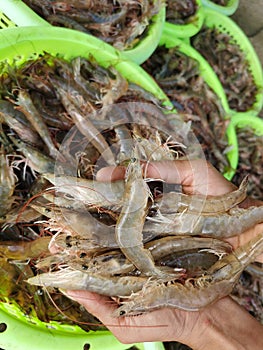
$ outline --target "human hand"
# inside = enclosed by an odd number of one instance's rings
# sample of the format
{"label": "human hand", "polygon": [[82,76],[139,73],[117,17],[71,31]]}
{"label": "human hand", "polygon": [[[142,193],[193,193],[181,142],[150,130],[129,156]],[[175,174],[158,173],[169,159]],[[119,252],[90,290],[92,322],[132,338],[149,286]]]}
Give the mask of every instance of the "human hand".
{"label": "human hand", "polygon": [[[227,180],[209,163],[203,160],[178,160],[174,161],[166,161],[154,162],[142,164],[142,168],[144,172],[144,177],[148,178],[161,179],[166,182],[169,183],[181,184],[184,192],[188,194],[197,194],[219,196],[231,192],[237,188],[234,184]],[[232,245],[234,249],[245,244],[254,237],[263,231],[263,223],[261,223],[243,233],[243,234],[225,239],[227,241]],[[100,169],[97,174],[97,181],[115,181],[124,178],[126,169],[123,165],[118,167],[108,167]],[[250,206],[259,206],[263,205],[262,201],[257,200],[247,197],[240,205],[240,207],[247,208]],[[263,262],[263,254],[257,258],[257,262]]]}
{"label": "human hand", "polygon": [[[233,335],[236,330],[233,326],[233,318],[237,317],[237,325],[241,318],[247,324],[252,324],[255,331],[258,327],[258,323],[238,305],[229,298],[224,298],[209,306],[197,312],[191,312],[169,308],[165,308],[141,315],[128,317],[115,318],[111,316],[118,306],[117,302],[110,298],[93,293],[82,291],[68,291],[69,296],[83,305],[92,314],[99,318],[118,339],[124,343],[128,343],[150,341],[171,341],[176,340],[186,344],[195,349],[206,349],[202,342],[203,336],[207,336],[206,340],[209,344],[209,337],[214,338],[214,344],[209,346],[209,350],[226,348],[229,340],[225,338],[229,328],[233,328]],[[213,167],[209,164],[203,161],[182,161],[175,161],[148,163],[143,165],[144,175],[148,178],[152,178],[161,179],[169,183],[181,183],[183,188],[184,192],[190,194],[197,193],[205,195],[221,195],[237,189],[232,183],[228,181]],[[125,167],[120,167],[114,168],[108,167],[100,170],[97,175],[97,181],[114,181],[124,177],[126,169]],[[249,240],[263,229],[262,225],[257,225],[257,227],[243,234],[238,238],[230,238],[229,241],[236,247],[243,244]],[[214,327],[215,324],[223,329],[217,332]],[[238,347],[234,347],[229,345],[228,349],[238,349]],[[258,348],[250,344],[253,349]]]}

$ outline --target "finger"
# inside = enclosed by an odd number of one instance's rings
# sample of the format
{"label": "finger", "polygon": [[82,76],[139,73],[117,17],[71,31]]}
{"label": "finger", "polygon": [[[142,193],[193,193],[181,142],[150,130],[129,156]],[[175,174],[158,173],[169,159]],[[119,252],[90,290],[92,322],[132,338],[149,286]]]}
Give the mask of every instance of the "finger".
{"label": "finger", "polygon": [[65,292],[67,296],[83,305],[90,313],[99,318],[101,318],[101,314],[105,316],[104,321],[106,320],[107,315],[109,315],[117,308],[117,304],[111,299],[109,297],[105,296],[99,294],[81,290],[69,290]]}
{"label": "finger", "polygon": [[110,167],[105,167],[100,169],[97,173],[96,176],[96,180],[99,181],[114,181],[122,179],[125,177],[126,169],[126,167],[122,166],[112,167],[114,166],[108,166]]}
{"label": "finger", "polygon": [[[161,179],[168,183],[181,184],[185,193],[194,194],[192,193],[197,193],[205,195],[221,195],[233,191],[237,187],[227,180],[209,163],[203,160],[175,160],[173,161],[166,161],[142,163],[142,170],[144,174],[144,177],[148,178]],[[122,166],[116,167],[106,167],[99,170],[96,177],[98,181],[113,181],[125,178],[126,167]]]}
{"label": "finger", "polygon": [[209,163],[203,160],[176,160],[174,161],[166,161],[150,163],[145,165],[146,177],[160,178],[169,183],[178,183],[183,186],[184,192],[192,194],[197,193],[205,195],[221,195],[233,191],[237,187],[227,180]]}
{"label": "finger", "polygon": [[[263,232],[263,222],[262,224],[258,224],[252,228],[248,230],[244,233],[243,234],[226,239],[233,247],[235,249],[240,246],[242,246],[249,242],[250,240]],[[263,254],[260,254],[255,260],[255,261],[263,263]]]}
{"label": "finger", "polygon": [[[113,312],[119,306],[112,299],[98,294],[85,291],[74,291],[70,290],[65,292],[67,296],[83,305],[87,311],[96,317],[123,343],[129,343],[138,342],[139,338],[141,342],[148,341],[167,341],[173,338],[178,331],[178,339],[183,332],[182,325],[182,319],[187,316],[187,312],[181,310],[169,309],[165,308],[141,315],[130,317],[123,317],[117,318],[111,316]],[[176,329],[173,327],[177,326]]]}

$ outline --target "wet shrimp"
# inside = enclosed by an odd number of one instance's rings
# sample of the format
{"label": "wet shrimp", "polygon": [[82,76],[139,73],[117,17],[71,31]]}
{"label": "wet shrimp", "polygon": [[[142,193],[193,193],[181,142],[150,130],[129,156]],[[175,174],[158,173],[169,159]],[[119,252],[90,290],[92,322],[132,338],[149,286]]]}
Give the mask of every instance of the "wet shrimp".
{"label": "wet shrimp", "polygon": [[24,114],[27,118],[34,128],[38,133],[48,148],[50,155],[52,158],[56,158],[58,155],[58,151],[55,146],[51,138],[48,128],[43,119],[41,115],[34,105],[29,93],[25,90],[19,90],[18,95],[18,105],[16,108]]}
{"label": "wet shrimp", "polygon": [[235,206],[239,204],[246,198],[247,194],[248,180],[248,176],[243,179],[238,189],[229,193],[218,196],[208,196],[195,194],[189,195],[182,193],[173,192],[165,193],[160,197],[155,199],[156,206],[162,214],[168,214],[176,211],[182,212],[186,212],[201,213],[202,215],[206,215],[217,214],[226,212]]}
{"label": "wet shrimp", "polygon": [[88,273],[68,267],[66,267],[59,271],[47,273],[43,273],[28,279],[27,282],[30,284],[46,287],[48,286],[57,288],[71,290],[69,289],[87,290],[98,293],[103,295],[114,296],[118,295],[123,296],[127,296],[141,289],[148,278],[146,277],[133,276],[111,277],[107,277],[96,274]]}
{"label": "wet shrimp", "polygon": [[82,134],[86,137],[88,141],[92,143],[96,149],[100,152],[101,155],[109,165],[116,165],[115,159],[109,145],[103,136],[96,128],[88,118],[84,116],[78,108],[74,104],[71,97],[67,91],[66,92],[57,80],[56,84],[53,80],[53,84],[55,85],[57,93],[59,94],[61,101],[66,110],[73,120],[76,126],[79,130],[81,134]]}
{"label": "wet shrimp", "polygon": [[34,172],[37,172],[41,174],[54,172],[55,164],[55,160],[50,157],[42,153],[42,152],[19,139],[19,140],[14,138],[10,136],[13,142],[21,153],[24,155],[25,159],[25,163],[29,165]]}
{"label": "wet shrimp", "polygon": [[161,235],[193,235],[208,236],[218,238],[225,238],[239,235],[258,224],[263,222],[263,206],[255,207],[252,206],[246,209],[235,207],[229,210],[228,212],[216,215],[205,215],[185,212],[163,215],[158,213],[153,217],[148,217],[144,226],[143,231],[152,231],[152,233],[158,233]]}
{"label": "wet shrimp", "polygon": [[140,291],[130,296],[114,313],[115,317],[130,315],[134,315],[150,311],[164,307],[169,307],[192,311],[196,311],[231,293],[232,289],[239,278],[242,272],[259,254],[263,253],[263,234],[260,234],[252,239],[245,245],[236,249],[233,253],[227,255],[217,262],[201,277],[188,279],[183,283],[175,281],[173,282],[161,283],[157,281],[148,281]]}
{"label": "wet shrimp", "polygon": [[57,176],[49,171],[42,175],[53,184],[55,188],[55,191],[59,194],[63,194],[70,200],[74,201],[78,201],[84,204],[89,206],[100,207],[112,207],[116,209],[122,205],[122,198],[124,190],[124,181],[121,180],[112,182],[100,182],[95,180],[91,180],[83,178],[79,178],[72,176],[63,176],[65,175]]}
{"label": "wet shrimp", "polygon": [[[174,272],[170,271],[165,272],[155,266],[154,260],[151,254],[143,245],[143,236],[142,231],[145,218],[147,214],[148,200],[150,196],[149,189],[142,176],[142,171],[138,157],[132,158],[127,170],[125,188],[124,193],[123,206],[116,223],[115,230],[116,240],[122,252],[138,269],[143,274],[147,276],[152,276],[162,278],[167,277],[171,277]],[[138,155],[136,148],[134,150],[135,155]]]}
{"label": "wet shrimp", "polygon": [[11,207],[14,202],[13,194],[15,189],[16,179],[12,166],[9,163],[9,161],[4,151],[4,147],[1,147],[0,152],[0,201],[1,205],[0,210],[0,218],[4,216],[10,211]]}
{"label": "wet shrimp", "polygon": [[3,258],[8,259],[25,260],[38,257],[40,256],[40,254],[48,253],[48,245],[50,241],[51,237],[46,236],[48,237],[40,237],[32,241],[28,242],[21,242],[23,241],[15,242],[11,241],[13,242],[6,241],[0,242],[0,257]]}

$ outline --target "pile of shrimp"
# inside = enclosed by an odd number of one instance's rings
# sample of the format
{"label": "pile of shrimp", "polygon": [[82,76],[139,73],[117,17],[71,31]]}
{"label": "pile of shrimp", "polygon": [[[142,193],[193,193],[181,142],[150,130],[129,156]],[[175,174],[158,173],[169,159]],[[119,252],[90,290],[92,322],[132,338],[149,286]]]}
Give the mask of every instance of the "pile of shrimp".
{"label": "pile of shrimp", "polygon": [[202,76],[199,63],[197,60],[180,52],[177,47],[167,48],[161,44],[148,59],[141,65],[147,72],[153,76],[175,107],[185,121],[191,120],[192,129],[194,132],[203,148],[207,160],[217,168],[221,173],[225,173],[231,167],[226,156],[228,145],[226,134],[226,129],[229,122],[223,107],[217,94],[211,89]]}
{"label": "pile of shrimp", "polygon": [[244,112],[249,110],[255,102],[259,89],[256,84],[247,59],[244,53],[238,44],[233,39],[229,33],[222,32],[219,28],[214,27],[210,28],[205,25],[197,34],[191,38],[191,43],[194,48],[203,55],[203,56],[215,71],[223,87],[227,97],[230,108],[239,112]]}
{"label": "pile of shrimp", "polygon": [[[263,221],[263,207],[240,208],[239,204],[246,198],[248,181],[246,176],[236,190],[218,197],[184,193],[180,183],[169,184],[160,179],[146,178],[146,167],[153,161],[194,160],[202,157],[202,149],[189,124],[178,115],[167,111],[160,100],[142,88],[129,82],[113,68],[104,68],[98,65],[94,59],[77,58],[69,62],[47,54],[24,64],[21,68],[9,67],[1,77],[0,86],[1,91],[0,112],[1,127],[0,178],[1,224],[0,247],[1,275],[7,282],[0,293],[19,304],[22,295],[33,296],[39,303],[35,309],[47,304],[39,302],[39,296],[46,290],[53,295],[62,295],[60,290],[83,289],[109,296],[119,301],[119,309],[113,314],[117,317],[147,312],[165,306],[191,310],[197,310],[230,293],[242,272],[263,250],[263,233],[235,251],[224,239],[241,233]],[[97,181],[96,174],[101,168],[123,166],[125,178],[114,181]],[[23,286],[25,293],[17,293],[21,279],[26,280]],[[21,278],[16,268],[21,270]]]}
{"label": "pile of shrimp", "polygon": [[182,25],[186,24],[191,23],[191,22],[196,14],[198,7],[196,0],[189,0],[185,1],[175,0],[167,0],[166,13],[166,20],[171,23],[176,24]]}
{"label": "pile of shrimp", "polygon": [[138,43],[141,38],[146,36],[149,28],[153,21],[154,16],[159,13],[163,5],[162,0],[105,0],[101,1],[91,0],[82,1],[76,0],[72,1],[66,0],[62,1],[48,0],[22,0],[39,15],[52,25],[69,28],[93,35],[102,40],[112,45],[119,50],[125,50],[133,48]]}

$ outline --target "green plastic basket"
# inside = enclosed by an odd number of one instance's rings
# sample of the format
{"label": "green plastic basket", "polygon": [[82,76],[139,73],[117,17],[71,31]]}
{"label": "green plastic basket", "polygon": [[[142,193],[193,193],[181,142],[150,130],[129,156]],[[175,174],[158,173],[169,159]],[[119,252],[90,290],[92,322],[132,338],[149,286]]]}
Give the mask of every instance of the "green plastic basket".
{"label": "green plastic basket", "polygon": [[228,131],[230,139],[232,145],[232,149],[230,152],[234,153],[233,154],[232,164],[233,170],[229,172],[229,173],[227,177],[230,181],[234,175],[237,168],[239,159],[238,154],[239,154],[238,147],[238,140],[236,130],[238,128],[243,128],[248,127],[252,128],[255,133],[255,135],[259,136],[263,136],[263,119],[260,118],[250,113],[246,112],[244,113],[240,112],[238,113],[237,113],[231,117],[231,121],[228,127]]}
{"label": "green plastic basket", "polygon": [[[15,26],[51,26],[47,21],[42,18],[37,14],[21,0],[0,0],[0,28],[7,28]],[[139,64],[143,63],[153,52],[157,46],[159,42],[162,32],[165,20],[165,12],[166,14],[164,3],[163,3],[160,10],[158,14],[154,15],[151,20],[151,24],[149,26],[147,34],[131,49],[129,49],[122,51],[123,56]]]}
{"label": "green plastic basket", "polygon": [[[211,67],[205,59],[194,48],[180,40],[176,38],[169,35],[168,33],[164,32],[162,36],[160,41],[160,45],[163,45],[168,48],[176,47],[178,51],[196,60],[199,64],[200,75],[202,76],[204,80],[215,93],[218,97],[226,113],[227,118],[231,116],[231,113],[229,113],[229,108],[226,96],[223,88],[217,76]],[[224,175],[227,179],[231,179],[234,175],[237,164],[238,154],[238,150],[236,147],[237,141],[234,128],[232,124],[230,124],[227,129],[227,137],[229,146],[229,150],[227,154],[227,157],[230,165],[230,169],[226,171]]]}
{"label": "green plastic basket", "polygon": [[[254,48],[248,38],[236,23],[230,18],[222,14],[212,10],[204,9],[205,18],[204,19],[203,25],[212,28],[216,28],[221,32],[225,33],[229,35],[233,38],[233,42],[237,44],[240,48],[244,54],[249,66],[249,69],[254,79],[257,89],[257,93],[255,97],[255,102],[251,108],[245,111],[257,115],[262,108],[263,104],[263,73],[261,64],[257,54]],[[236,111],[231,109],[229,112],[235,115]]]}
{"label": "green plastic basket", "polygon": [[191,20],[189,23],[181,25],[179,24],[174,24],[167,21],[165,22],[163,30],[166,34],[167,35],[174,36],[178,38],[188,38],[194,35],[199,31],[202,26],[202,25],[204,18],[203,8],[201,0],[196,0],[198,7],[198,8],[194,16],[192,16]]}
{"label": "green plastic basket", "polygon": [[204,6],[213,10],[221,13],[227,16],[231,16],[237,9],[239,5],[239,0],[228,0],[227,5],[225,6],[219,5],[209,0],[201,0],[201,1]]}
{"label": "green plastic basket", "polygon": [[260,118],[254,115],[252,115],[249,113],[237,113],[236,115],[232,116],[231,121],[234,127],[237,128],[251,127],[254,131],[256,136],[262,136],[263,134],[263,119]]}
{"label": "green plastic basket", "polygon": [[[171,106],[171,104],[166,96],[150,76],[139,66],[135,63],[128,60],[121,59],[120,53],[111,46],[96,38],[73,30],[49,26],[47,27],[28,27],[12,28],[0,30],[0,62],[7,62],[11,64],[19,66],[27,60],[36,58],[45,52],[68,59],[80,56],[88,58],[91,53],[99,64],[105,67],[114,66],[128,81],[138,84],[156,96],[164,100],[167,105]],[[0,303],[0,323],[3,322],[7,324],[7,330],[0,335],[0,348],[13,350],[17,349],[22,350],[28,349],[34,341],[39,350],[43,349],[62,350],[60,349],[81,350],[86,349],[84,345],[88,343],[91,345],[87,349],[96,350],[106,349],[119,350],[126,349],[130,347],[126,345],[119,343],[110,332],[93,332],[85,333],[80,327],[61,324],[55,322],[47,323],[42,322],[36,318],[27,316],[22,313],[15,304],[7,303]],[[151,344],[145,344],[145,349]]]}
{"label": "green plastic basket", "polygon": [[24,3],[20,0],[0,0],[0,29],[10,28],[16,26],[50,26],[50,24],[40,17]]}

